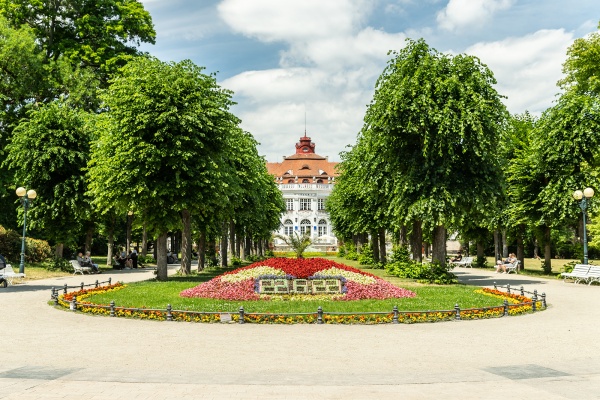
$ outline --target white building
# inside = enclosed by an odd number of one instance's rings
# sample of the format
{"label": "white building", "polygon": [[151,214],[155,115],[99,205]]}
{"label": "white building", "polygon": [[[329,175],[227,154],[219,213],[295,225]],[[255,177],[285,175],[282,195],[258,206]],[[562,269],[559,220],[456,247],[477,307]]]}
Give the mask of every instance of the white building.
{"label": "white building", "polygon": [[[300,234],[310,232],[314,242],[313,247],[323,250],[337,250],[337,240],[334,236],[329,215],[325,210],[325,202],[331,191],[337,174],[336,170],[337,162],[329,162],[327,157],[321,156],[315,153],[315,146],[310,137],[302,136],[296,146],[296,153],[290,156],[284,157],[283,162],[267,162],[267,169],[274,177],[283,195],[287,210],[283,215],[281,221],[281,228],[277,233],[288,236],[296,232]],[[284,241],[275,238],[275,247],[285,247]]]}

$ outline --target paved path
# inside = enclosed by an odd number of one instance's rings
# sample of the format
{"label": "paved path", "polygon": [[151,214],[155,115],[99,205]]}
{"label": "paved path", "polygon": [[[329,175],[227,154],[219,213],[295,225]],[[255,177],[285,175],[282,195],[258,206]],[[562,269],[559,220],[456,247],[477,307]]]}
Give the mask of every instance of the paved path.
{"label": "paved path", "polygon": [[168,399],[191,398],[214,399],[424,399],[434,398],[489,399],[524,398],[567,399],[600,399],[600,287],[568,284],[518,275],[497,275],[488,271],[456,268],[456,272],[464,282],[485,286],[508,283],[547,293],[550,307],[547,311],[531,315],[498,319],[427,324],[366,326],[317,325],[188,324],[96,317],[53,309],[47,305],[51,286],[94,281],[98,278],[129,281],[151,278],[151,271],[124,271],[108,274],[34,281],[0,290],[2,338],[0,342],[0,399]]}

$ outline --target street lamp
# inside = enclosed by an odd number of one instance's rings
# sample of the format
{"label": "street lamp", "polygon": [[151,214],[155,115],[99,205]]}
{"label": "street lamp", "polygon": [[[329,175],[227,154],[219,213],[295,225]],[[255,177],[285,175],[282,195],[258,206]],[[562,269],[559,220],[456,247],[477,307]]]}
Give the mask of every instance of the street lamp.
{"label": "street lamp", "polygon": [[573,194],[574,199],[580,201],[579,205],[582,211],[583,219],[583,252],[584,256],[583,261],[584,264],[588,264],[588,250],[587,245],[586,222],[586,211],[590,200],[594,195],[594,190],[588,187],[582,191],[577,189]]}
{"label": "street lamp", "polygon": [[24,207],[23,233],[22,238],[21,256],[20,260],[19,273],[24,273],[25,253],[25,247],[26,225],[26,221],[27,211],[30,204],[37,196],[36,191],[32,189],[28,190],[23,187],[16,188],[16,193]]}

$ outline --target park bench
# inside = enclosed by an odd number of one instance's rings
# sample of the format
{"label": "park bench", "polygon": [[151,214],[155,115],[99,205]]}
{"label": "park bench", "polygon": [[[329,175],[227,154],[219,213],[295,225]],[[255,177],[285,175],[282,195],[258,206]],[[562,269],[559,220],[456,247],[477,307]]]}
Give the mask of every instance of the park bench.
{"label": "park bench", "polygon": [[87,266],[81,266],[77,260],[70,260],[71,265],[74,269],[74,271],[73,275],[79,273],[83,275],[86,271],[89,274],[93,273],[92,272],[92,268]]}
{"label": "park bench", "polygon": [[15,273],[11,265],[12,264],[6,264],[5,268],[0,275],[2,275],[6,280],[9,285],[12,285],[15,278],[19,278],[20,279],[25,278],[25,274],[23,273]]}
{"label": "park bench", "polygon": [[590,266],[589,270],[585,279],[585,280],[590,286],[593,282],[597,282],[600,283],[600,266]]}
{"label": "park bench", "polygon": [[565,272],[561,273],[564,282],[569,278],[574,280],[574,283],[578,283],[582,281],[586,282],[588,277],[588,273],[591,266],[586,264],[577,264],[571,272]]}
{"label": "park bench", "polygon": [[511,272],[515,272],[515,274],[518,274],[519,264],[520,264],[520,260],[516,260],[513,264],[505,264],[506,272],[508,274]]}
{"label": "park bench", "polygon": [[452,264],[455,266],[459,266],[468,267],[472,268],[473,257],[463,257],[461,260],[457,261],[450,261],[450,264]]}

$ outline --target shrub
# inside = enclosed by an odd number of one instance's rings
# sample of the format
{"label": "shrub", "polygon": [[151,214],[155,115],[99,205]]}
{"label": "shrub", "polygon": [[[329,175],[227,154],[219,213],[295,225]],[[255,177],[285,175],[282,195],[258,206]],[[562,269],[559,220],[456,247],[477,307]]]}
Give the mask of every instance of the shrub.
{"label": "shrub", "polygon": [[231,258],[231,264],[235,266],[241,265],[242,260],[239,258],[234,256],[234,257]]}
{"label": "shrub", "polygon": [[73,268],[68,260],[64,258],[60,257],[54,257],[53,259],[44,263],[43,266],[46,270],[51,271],[55,271],[72,272]]}
{"label": "shrub", "polygon": [[437,262],[433,263],[421,263],[410,260],[406,262],[397,262],[388,264],[385,268],[388,274],[404,278],[414,279],[421,282],[440,284],[451,284],[458,283],[456,276],[450,272],[448,266],[443,266]]}
{"label": "shrub", "polygon": [[152,254],[148,254],[145,256],[141,255],[138,255],[138,262],[143,264],[148,263],[156,263]]}
{"label": "shrub", "polygon": [[51,247],[47,241],[43,240],[30,238],[26,238],[26,260],[29,262],[41,262],[46,260],[52,256],[52,251]]}
{"label": "shrub", "polygon": [[14,262],[20,259],[21,237],[18,233],[10,229],[6,229],[0,225],[0,254],[3,254],[8,261]]}
{"label": "shrub", "polygon": [[389,263],[403,262],[407,262],[411,260],[410,257],[410,253],[408,248],[404,246],[398,245],[394,245],[392,249],[392,253],[390,257],[389,258]]}
{"label": "shrub", "polygon": [[358,255],[358,260],[360,265],[374,265],[375,261],[373,255],[372,247],[367,245],[362,247],[360,255]]}
{"label": "shrub", "polygon": [[345,257],[346,259],[355,261],[358,260],[358,254],[355,246],[353,242],[349,242],[346,246],[346,253]]}
{"label": "shrub", "polygon": [[341,245],[338,250],[338,252],[337,256],[343,258],[344,258],[346,254],[346,250],[345,245]]}

